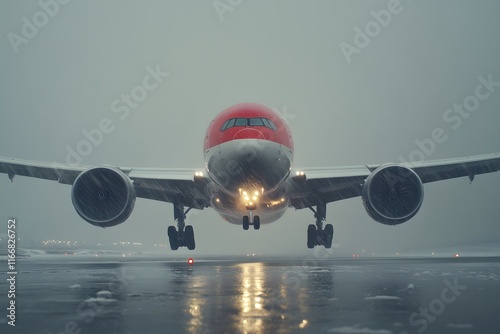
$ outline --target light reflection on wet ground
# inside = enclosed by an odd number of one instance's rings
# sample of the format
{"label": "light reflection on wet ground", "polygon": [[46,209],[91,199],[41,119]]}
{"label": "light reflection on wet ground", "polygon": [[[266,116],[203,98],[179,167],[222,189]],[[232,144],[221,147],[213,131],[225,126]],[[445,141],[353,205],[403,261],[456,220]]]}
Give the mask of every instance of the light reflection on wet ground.
{"label": "light reflection on wet ground", "polygon": [[[95,262],[91,260],[38,259],[34,257],[19,262],[17,289],[17,325],[15,329],[7,327],[4,314],[0,326],[13,333],[271,333],[301,332],[306,333],[366,333],[370,334],[409,333],[496,333],[500,325],[497,314],[498,301],[500,296],[500,264],[497,258],[469,259],[399,259],[337,260],[303,266],[301,261],[272,261],[249,263],[218,261],[198,261],[192,267],[185,263],[155,260]],[[1,295],[6,295],[7,284],[2,280],[0,287]]]}

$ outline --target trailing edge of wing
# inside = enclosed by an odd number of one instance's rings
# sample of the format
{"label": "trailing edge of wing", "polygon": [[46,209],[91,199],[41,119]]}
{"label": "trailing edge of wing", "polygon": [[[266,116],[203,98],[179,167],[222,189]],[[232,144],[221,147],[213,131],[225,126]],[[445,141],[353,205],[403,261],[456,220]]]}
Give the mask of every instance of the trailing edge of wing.
{"label": "trailing edge of wing", "polygon": [[[314,206],[320,203],[327,203],[350,198],[360,196],[365,179],[376,169],[382,165],[365,165],[341,167],[311,168],[300,169],[297,177],[292,177],[291,205],[297,209]],[[414,170],[418,174],[424,184],[426,183],[467,176],[472,181],[476,175],[500,171],[500,153],[482,155],[459,158],[425,161],[410,163],[403,163],[397,164]],[[303,178],[299,175],[303,172]]]}
{"label": "trailing edge of wing", "polygon": [[[210,181],[205,176],[194,180],[196,169],[172,169],[150,168],[118,167],[113,167],[120,170],[127,175],[134,183],[137,196],[143,198],[168,202],[178,202],[186,206],[201,209],[210,205],[210,199],[206,192],[206,184]],[[41,162],[0,157],[0,173],[5,173],[12,181],[16,175],[36,178],[55,181],[64,184],[72,185],[79,174],[95,166],[72,166],[56,163]]]}

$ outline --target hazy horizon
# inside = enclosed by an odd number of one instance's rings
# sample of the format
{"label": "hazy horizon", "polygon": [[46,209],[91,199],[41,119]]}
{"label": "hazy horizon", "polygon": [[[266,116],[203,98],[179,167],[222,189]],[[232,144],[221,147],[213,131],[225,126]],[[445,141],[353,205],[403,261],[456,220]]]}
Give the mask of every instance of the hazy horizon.
{"label": "hazy horizon", "polygon": [[[99,127],[103,119],[112,120],[114,129],[80,161],[86,165],[203,168],[202,138],[210,121],[227,106],[243,102],[257,102],[278,110],[290,124],[295,144],[295,167],[320,167],[407,161],[436,128],[444,130],[447,140],[437,144],[425,158],[431,160],[500,152],[498,125],[500,121],[500,86],[471,113],[447,112],[474,94],[482,79],[500,82],[499,1],[438,1],[393,1],[236,1],[217,8],[218,1],[191,2],[150,0],[146,1],[71,2],[64,4],[41,0],[54,5],[45,11],[37,1],[6,2],[0,16],[2,74],[0,78],[0,157],[67,163],[68,147],[75,150],[86,132]],[[335,226],[334,244],[355,252],[365,248],[375,252],[422,251],[461,244],[478,245],[500,242],[500,173],[477,176],[471,185],[467,177],[425,185],[422,209],[412,220],[395,228],[378,224],[367,215],[359,198],[332,203],[327,206],[327,221]],[[100,230],[79,218],[71,202],[71,186],[17,176],[12,183],[3,173],[0,177],[0,217],[4,234],[6,220],[14,216],[18,222],[18,237],[29,239],[92,239],[107,242],[119,239],[168,244],[166,228],[174,223],[172,204],[139,199],[129,220],[118,226]],[[306,228],[315,221],[311,211],[289,209],[282,219],[255,231],[226,223],[211,209],[189,213],[187,222],[194,226],[197,248],[194,252],[182,249],[179,254],[233,254],[237,252],[281,253],[308,256],[314,253],[306,248]],[[143,84],[144,76],[157,68],[166,73],[138,104],[119,111],[115,107],[128,105],[121,98]],[[36,33],[22,26],[40,19]],[[390,9],[394,12],[389,20],[381,15]],[[369,38],[363,43],[358,27]],[[346,45],[355,52],[346,57]]]}

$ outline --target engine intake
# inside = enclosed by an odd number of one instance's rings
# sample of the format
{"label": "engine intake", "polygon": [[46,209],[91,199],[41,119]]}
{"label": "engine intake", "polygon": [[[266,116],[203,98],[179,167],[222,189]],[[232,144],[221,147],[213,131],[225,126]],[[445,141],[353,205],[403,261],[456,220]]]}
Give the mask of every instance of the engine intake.
{"label": "engine intake", "polygon": [[72,202],[79,216],[89,223],[96,226],[103,227],[108,227],[120,224],[127,220],[134,208],[136,196],[134,187],[129,177],[119,170],[113,168],[103,167],[93,168],[81,173],[76,179],[72,187]]}
{"label": "engine intake", "polygon": [[419,210],[423,200],[423,185],[421,179],[412,169],[397,165],[383,165],[376,169],[366,180],[362,190],[362,197],[363,203],[367,212],[371,218],[380,223],[388,225],[395,225],[403,223],[414,217]]}

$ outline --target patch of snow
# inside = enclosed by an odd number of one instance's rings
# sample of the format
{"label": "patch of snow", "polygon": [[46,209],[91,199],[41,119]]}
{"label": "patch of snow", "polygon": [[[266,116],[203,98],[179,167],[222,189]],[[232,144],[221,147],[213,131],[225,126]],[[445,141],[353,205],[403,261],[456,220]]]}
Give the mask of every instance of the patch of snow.
{"label": "patch of snow", "polygon": [[368,300],[400,300],[400,298],[396,296],[378,295],[379,296],[374,296],[366,297],[363,299]]}
{"label": "patch of snow", "polygon": [[100,303],[109,303],[117,301],[116,299],[100,298],[89,298],[84,302],[93,303],[97,302]]}
{"label": "patch of snow", "polygon": [[329,330],[330,333],[351,334],[392,334],[392,331],[384,329],[378,329],[378,330],[365,327],[361,328],[362,327],[357,327],[345,326],[343,327],[333,328]]}
{"label": "patch of snow", "polygon": [[109,291],[104,290],[102,291],[97,292],[97,295],[96,293],[98,300],[99,298],[106,299],[111,299],[112,295],[113,294]]}
{"label": "patch of snow", "polygon": [[471,324],[458,324],[450,323],[446,326],[449,328],[458,329],[468,329],[473,328],[473,325]]}

